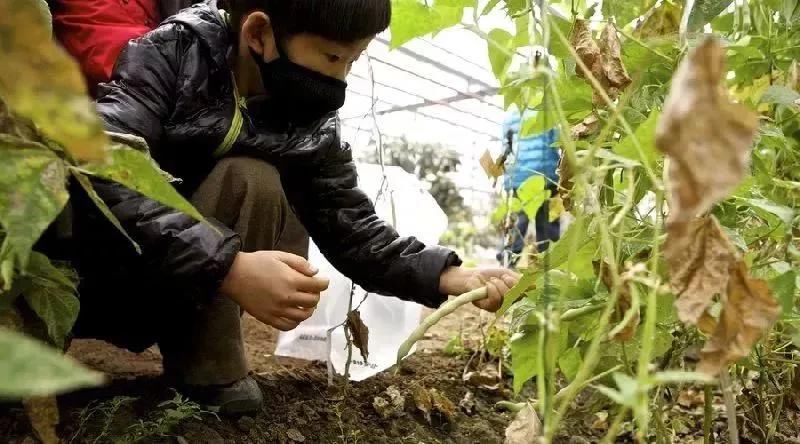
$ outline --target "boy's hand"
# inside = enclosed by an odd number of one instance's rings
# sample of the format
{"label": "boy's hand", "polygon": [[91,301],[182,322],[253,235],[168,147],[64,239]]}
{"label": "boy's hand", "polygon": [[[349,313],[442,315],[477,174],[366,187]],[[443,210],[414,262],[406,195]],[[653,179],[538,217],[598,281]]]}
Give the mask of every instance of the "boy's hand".
{"label": "boy's hand", "polygon": [[486,285],[488,297],[473,303],[478,307],[493,313],[502,306],[503,296],[520,280],[520,275],[508,269],[498,268],[472,269],[453,266],[446,269],[441,275],[439,287],[440,292],[449,295],[459,295]]}
{"label": "boy's hand", "polygon": [[319,301],[321,292],[328,288],[329,282],[327,278],[314,277],[319,271],[302,257],[279,251],[260,251],[251,253],[239,252],[220,289],[221,293],[235,301],[247,312],[260,321],[283,331],[288,331],[297,327],[299,323],[310,317]]}

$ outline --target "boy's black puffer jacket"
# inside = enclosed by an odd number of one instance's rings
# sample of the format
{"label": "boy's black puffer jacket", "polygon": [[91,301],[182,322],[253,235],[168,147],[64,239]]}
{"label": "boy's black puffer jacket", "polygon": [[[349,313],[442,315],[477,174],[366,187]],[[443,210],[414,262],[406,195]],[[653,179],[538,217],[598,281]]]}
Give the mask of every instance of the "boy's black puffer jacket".
{"label": "boy's black puffer jacket", "polygon": [[[129,44],[119,58],[111,82],[100,86],[97,108],[110,131],[134,134],[147,139],[153,156],[163,169],[185,181],[181,191],[188,195],[210,171],[220,155],[240,155],[260,157],[278,167],[289,200],[319,248],[335,267],[366,289],[437,307],[446,298],[438,291],[439,277],[444,268],[461,263],[454,253],[439,246],[426,246],[413,238],[402,238],[376,215],[371,201],[357,186],[357,177],[349,145],[340,142],[338,118],[332,115],[305,129],[279,124],[268,115],[280,115],[281,110],[268,110],[268,106],[251,104],[250,111],[242,107],[244,122],[241,132],[230,150],[221,154],[218,149],[231,126],[235,107],[232,76],[227,60],[235,38],[216,7],[216,0],[209,0],[173,16],[155,30]],[[134,240],[141,245],[143,260],[150,272],[202,300],[214,295],[239,249],[239,237],[224,227],[221,234],[207,225],[113,183],[98,183],[96,188]]]}

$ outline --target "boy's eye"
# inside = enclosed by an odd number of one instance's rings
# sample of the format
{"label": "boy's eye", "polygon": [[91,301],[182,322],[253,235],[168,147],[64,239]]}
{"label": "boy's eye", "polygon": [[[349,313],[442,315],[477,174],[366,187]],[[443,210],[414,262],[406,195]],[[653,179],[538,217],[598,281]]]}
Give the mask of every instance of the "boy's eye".
{"label": "boy's eye", "polygon": [[342,59],[339,55],[333,54],[326,54],[327,58],[330,63],[337,63]]}

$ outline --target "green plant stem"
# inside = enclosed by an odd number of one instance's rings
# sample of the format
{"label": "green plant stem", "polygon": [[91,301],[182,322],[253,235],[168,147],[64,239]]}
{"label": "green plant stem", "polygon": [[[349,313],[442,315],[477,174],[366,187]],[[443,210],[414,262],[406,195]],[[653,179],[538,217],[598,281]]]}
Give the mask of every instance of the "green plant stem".
{"label": "green plant stem", "polygon": [[726,409],[726,414],[728,425],[729,440],[730,444],[739,444],[739,438],[737,422],[736,400],[732,392],[732,386],[727,368],[721,372],[719,377]]}
{"label": "green plant stem", "polygon": [[614,418],[609,428],[609,430],[601,443],[604,444],[610,444],[614,443],[617,436],[621,427],[622,423],[628,412],[629,408],[627,407],[621,407],[621,409]]}
{"label": "green plant stem", "polygon": [[397,354],[397,365],[401,363],[402,359],[406,357],[414,344],[424,336],[425,332],[438,322],[443,318],[464,305],[483,299],[487,297],[487,287],[482,287],[461,295],[445,303],[438,309],[425,318],[422,322],[409,336],[401,345]]}
{"label": "green plant stem", "polygon": [[[597,329],[598,334],[591,342],[582,366],[579,370],[572,384],[566,387],[563,399],[559,403],[552,420],[545,425],[545,441],[551,443],[559,423],[564,416],[574,398],[583,387],[582,383],[589,378],[599,359],[601,344],[607,339],[605,334],[618,299],[618,287],[615,283],[612,289],[600,318]],[[610,241],[607,228],[603,223],[599,228],[601,240],[601,246],[606,249],[606,255],[613,258],[613,246]],[[618,280],[616,261],[612,261],[609,265],[613,280]]]}
{"label": "green plant stem", "polygon": [[704,386],[704,420],[703,424],[704,444],[712,444],[713,441],[712,436],[713,406],[713,399],[712,386],[708,384]]}

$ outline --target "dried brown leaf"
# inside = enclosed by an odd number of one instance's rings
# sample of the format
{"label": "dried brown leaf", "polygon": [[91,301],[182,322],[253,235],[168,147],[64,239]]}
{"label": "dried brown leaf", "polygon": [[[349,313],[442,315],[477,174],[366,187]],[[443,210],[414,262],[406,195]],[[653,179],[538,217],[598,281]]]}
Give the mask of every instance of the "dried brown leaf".
{"label": "dried brown leaf", "polygon": [[[664,252],[670,272],[671,286],[677,297],[676,306],[679,319],[685,323],[696,325],[712,303],[715,296],[724,294],[728,287],[730,269],[739,259],[739,255],[714,216],[707,216],[679,226],[674,224],[670,227]],[[708,319],[704,319],[703,325],[708,325]]]}
{"label": "dried brown leaf", "polygon": [[422,412],[427,422],[431,423],[431,413],[433,410],[433,403],[430,392],[421,385],[415,382],[410,387],[413,400],[418,410]]}
{"label": "dried brown leaf", "polygon": [[59,422],[59,414],[57,402],[55,396],[46,397],[30,398],[23,401],[24,407],[33,428],[38,438],[45,444],[57,444],[59,441],[56,431],[56,427]]}
{"label": "dried brown leaf", "polygon": [[[602,56],[602,62],[603,76],[601,83],[612,100],[616,99],[619,95],[632,81],[623,64],[621,54],[621,45],[616,28],[613,24],[608,24],[601,33],[600,37],[599,46]],[[602,100],[598,103],[602,104]]]}
{"label": "dried brown leaf", "polygon": [[573,139],[581,139],[589,137],[595,134],[599,131],[600,127],[600,122],[598,118],[595,114],[591,114],[575,125],[571,127],[571,135]]}
{"label": "dried brown leaf", "polygon": [[[613,24],[608,24],[601,33],[599,43],[595,41],[587,21],[579,19],[575,22],[570,38],[570,42],[580,59],[586,66],[591,74],[603,88],[611,99],[615,100],[620,94],[632,81],[623,64],[621,54],[621,46],[616,28]],[[593,95],[593,103],[598,106],[605,106],[605,101],[598,91],[594,90]],[[585,78],[594,87],[584,69],[576,69],[577,77]]]}
{"label": "dried brown leaf", "polygon": [[528,404],[516,414],[515,418],[506,429],[504,444],[533,444],[537,443],[542,431],[542,424],[535,410]]}
{"label": "dried brown leaf", "polygon": [[[604,76],[602,65],[602,56],[600,48],[594,39],[588,21],[581,19],[576,19],[570,37],[570,43],[581,60],[585,64],[589,71],[595,78],[599,79]],[[587,79],[588,77],[582,69],[576,69],[576,75],[581,78]]]}
{"label": "dried brown leaf", "polygon": [[742,105],[731,102],[724,87],[724,50],[716,39],[709,38],[684,59],[673,78],[672,85],[656,130],[656,146],[670,157],[669,177],[670,181],[670,212],[668,222],[669,226],[685,224],[711,209],[712,205],[727,196],[743,178],[750,155],[750,150],[757,128],[758,119],[754,112]]}
{"label": "dried brown leaf", "polygon": [[720,319],[712,336],[701,351],[701,360],[697,370],[712,375],[716,375],[730,364],[748,355],[755,344],[763,334],[769,330],[780,314],[780,306],[772,294],[769,286],[766,281],[749,277],[749,271],[745,262],[739,262],[731,268],[727,294],[723,300],[724,306],[720,315]]}
{"label": "dried brown leaf", "polygon": [[492,157],[490,152],[487,149],[480,158],[479,161],[480,164],[487,176],[491,178],[497,178],[503,175],[504,170],[501,166],[497,165],[497,163]]}
{"label": "dried brown leaf", "polygon": [[679,30],[681,17],[682,13],[681,8],[669,2],[663,2],[657,7],[652,9],[638,25],[635,29],[635,33],[641,38],[662,36],[677,33]]}
{"label": "dried brown leaf", "polygon": [[[637,328],[640,323],[640,316],[638,308],[626,322],[625,315],[633,308],[633,302],[629,286],[631,283],[624,273],[619,279],[619,283],[617,299],[615,310],[615,322],[625,322],[625,326],[619,325],[612,330],[610,334],[610,339],[620,342],[627,342],[634,338]],[[614,284],[610,269],[606,262],[601,263],[594,263],[601,280],[610,291],[614,288]]]}
{"label": "dried brown leaf", "polygon": [[432,387],[429,391],[434,411],[440,413],[447,421],[451,422],[455,419],[456,413],[456,408],[455,404],[442,393]]}
{"label": "dried brown leaf", "polygon": [[365,362],[367,361],[369,352],[368,353],[369,330],[366,324],[362,321],[359,310],[353,310],[347,314],[347,327],[350,332],[350,334],[353,345],[359,349]]}
{"label": "dried brown leaf", "polygon": [[560,158],[558,169],[559,178],[558,189],[558,195],[562,200],[563,206],[566,211],[572,210],[572,202],[570,196],[574,186],[574,173],[575,169],[567,157],[570,157],[565,155]]}
{"label": "dried brown leaf", "polygon": [[384,393],[386,397],[380,396],[376,396],[373,401],[373,406],[378,413],[385,419],[392,417],[397,417],[402,416],[405,409],[405,398],[395,386],[389,386]]}

